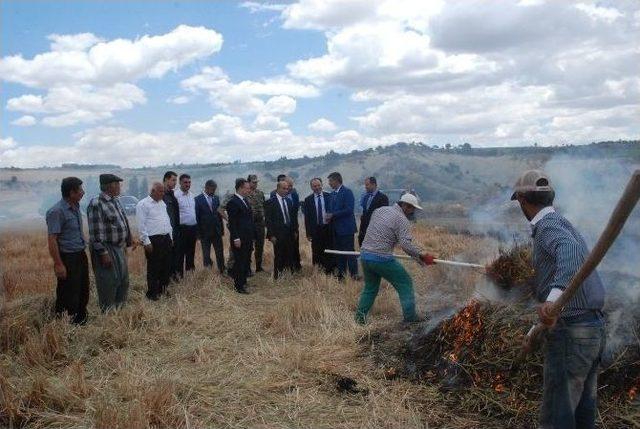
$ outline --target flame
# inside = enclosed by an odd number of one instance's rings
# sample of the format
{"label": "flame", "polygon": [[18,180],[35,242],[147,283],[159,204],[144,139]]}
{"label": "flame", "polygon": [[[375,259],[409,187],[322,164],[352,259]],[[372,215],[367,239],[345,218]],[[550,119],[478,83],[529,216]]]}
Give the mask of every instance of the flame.
{"label": "flame", "polygon": [[494,386],[494,390],[499,393],[503,393],[505,390],[505,388],[503,384],[499,383]]}
{"label": "flame", "polygon": [[458,362],[460,357],[460,352],[463,348],[467,348],[479,340],[479,337],[483,330],[483,322],[480,313],[480,303],[477,301],[472,301],[450,320],[447,322],[443,328],[448,337],[452,338],[453,349],[448,356],[451,361]]}
{"label": "flame", "polygon": [[636,386],[634,387],[632,387],[628,392],[628,396],[630,401],[632,401],[636,398],[638,391],[638,387]]}

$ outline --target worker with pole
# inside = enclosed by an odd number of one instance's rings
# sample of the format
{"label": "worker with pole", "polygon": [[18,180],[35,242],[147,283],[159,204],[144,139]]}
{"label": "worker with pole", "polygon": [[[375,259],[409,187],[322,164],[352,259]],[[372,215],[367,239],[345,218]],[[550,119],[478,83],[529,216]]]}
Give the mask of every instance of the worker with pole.
{"label": "worker with pole", "polygon": [[410,231],[410,223],[408,219],[416,210],[422,210],[415,195],[407,193],[394,205],[381,207],[374,211],[361,247],[360,257],[363,269],[365,285],[360,297],[355,318],[358,323],[364,324],[368,313],[372,306],[378,293],[382,277],[390,282],[398,293],[402,308],[404,321],[410,323],[419,320],[415,308],[415,298],[411,276],[396,259],[392,253],[396,244],[409,255],[428,265],[434,264],[434,257],[423,252],[413,243]]}
{"label": "worker with pole", "polygon": [[533,241],[533,262],[536,275],[536,296],[542,303],[538,310],[540,320],[547,328],[544,347],[544,363],[543,394],[540,416],[540,428],[594,428],[597,408],[597,374],[605,343],[604,317],[602,311],[605,295],[604,287],[597,271],[593,270],[581,283],[559,313],[554,312],[554,302],[559,299],[589,255],[587,246],[583,238],[570,222],[555,211],[553,205],[555,194],[549,179],[544,172],[537,170],[525,171],[517,181],[511,199],[518,202],[524,215],[531,224]]}

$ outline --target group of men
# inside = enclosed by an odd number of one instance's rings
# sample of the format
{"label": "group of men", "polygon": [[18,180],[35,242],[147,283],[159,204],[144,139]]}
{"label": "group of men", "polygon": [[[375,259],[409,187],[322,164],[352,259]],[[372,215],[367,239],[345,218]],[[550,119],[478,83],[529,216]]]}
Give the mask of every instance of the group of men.
{"label": "group of men", "polygon": [[[300,201],[290,176],[278,176],[276,187],[268,200],[257,188],[258,181],[255,175],[236,180],[234,193],[220,205],[214,180],[206,181],[202,195],[195,196],[190,191],[191,177],[168,171],[161,182],[153,183],[149,196],[139,202],[136,211],[139,237],[134,237],[127,217],[118,199],[122,179],[112,174],[100,175],[101,193],[90,201],[87,211],[90,253],[100,307],[104,311],[122,305],[126,300],[129,282],[125,248],[142,244],[147,258],[147,297],[153,300],[164,294],[171,278],[178,280],[193,267],[196,241],[201,240],[204,266],[213,266],[209,251],[214,248],[218,270],[224,274],[223,223],[227,222],[232,258],[230,270],[236,291],[245,295],[252,252],[255,248],[255,271],[261,271],[264,236],[274,245],[274,279],[286,271],[298,271],[300,267],[298,215]],[[557,317],[551,313],[551,305],[562,293],[587,256],[588,248],[580,233],[552,207],[555,194],[549,178],[539,170],[526,171],[518,180],[512,196],[531,225],[533,241],[533,263],[536,274],[537,297],[542,303],[538,309],[540,319],[548,328],[545,345],[544,384],[540,423],[543,428],[591,428],[595,426],[598,366],[604,349],[604,286],[595,270]],[[365,179],[366,192],[360,202],[363,210],[358,237],[365,284],[356,311],[356,321],[364,323],[377,295],[381,279],[387,279],[399,294],[405,322],[418,321],[411,277],[392,254],[396,245],[423,264],[434,264],[433,256],[424,252],[412,242],[409,219],[420,207],[414,194],[404,194],[397,203],[389,206],[388,198],[378,191],[375,177]],[[48,242],[58,283],[56,293],[56,311],[69,313],[74,323],[86,323],[86,308],[89,296],[89,266],[79,204],[84,194],[80,178],[64,178],[61,185],[62,199],[47,212]],[[306,238],[311,242],[313,264],[343,279],[347,272],[359,279],[356,257],[331,257],[323,251],[329,248],[353,252],[356,228],[353,192],[342,184],[342,176],[335,171],[328,176],[331,192],[324,192],[321,178],[310,180],[311,194],[305,198],[303,207]]]}
{"label": "group of men", "polygon": [[[133,231],[127,216],[119,200],[122,178],[112,174],[100,175],[100,194],[91,200],[87,209],[90,255],[97,288],[99,305],[102,311],[119,307],[126,301],[129,285],[126,248],[143,246],[147,262],[147,299],[156,300],[166,293],[170,281],[179,282],[186,272],[195,269],[196,243],[200,241],[204,267],[214,267],[210,251],[213,247],[218,271],[233,278],[235,291],[247,294],[247,278],[252,276],[251,259],[255,259],[255,272],[264,271],[262,264],[265,238],[273,244],[273,276],[276,280],[286,272],[299,272],[301,268],[299,229],[299,211],[304,213],[304,232],[312,247],[312,263],[328,274],[334,273],[342,280],[348,272],[354,279],[360,279],[355,256],[335,257],[324,252],[330,248],[354,252],[354,236],[357,231],[354,209],[355,202],[353,192],[342,184],[342,175],[336,171],[328,176],[331,192],[324,192],[322,178],[316,177],[310,181],[311,193],[301,202],[292,178],[283,174],[277,176],[276,187],[267,197],[258,187],[258,177],[254,174],[235,180],[235,193],[231,193],[221,202],[217,192],[217,183],[208,179],[201,194],[191,192],[191,175],[166,171],[161,182],[153,182],[148,196],[139,201],[136,207],[137,236]],[[81,180],[75,177],[64,178],[61,185],[62,199],[48,211],[49,246],[59,284],[57,307],[59,312],[66,311],[78,323],[85,323],[89,291],[89,266],[79,204],[84,195]],[[388,197],[378,190],[375,177],[367,177],[364,183],[366,191],[361,200],[362,214],[358,240],[361,245],[373,210],[388,204]],[[226,261],[223,241],[226,224],[229,235],[229,257]]]}

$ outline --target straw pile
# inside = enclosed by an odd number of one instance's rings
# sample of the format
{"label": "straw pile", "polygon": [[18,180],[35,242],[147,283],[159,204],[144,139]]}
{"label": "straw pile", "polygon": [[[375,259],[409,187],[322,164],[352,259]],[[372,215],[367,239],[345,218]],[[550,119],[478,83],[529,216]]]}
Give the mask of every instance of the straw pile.
{"label": "straw pile", "polygon": [[494,281],[500,286],[506,288],[525,286],[530,286],[534,275],[534,270],[532,264],[532,250],[529,244],[516,243],[512,248],[508,249],[500,248],[498,258],[491,263],[487,268],[487,272]]}
{"label": "straw pile", "polygon": [[[532,313],[523,306],[506,306],[472,301],[452,317],[444,320],[434,327],[427,324],[404,336],[385,333],[374,335],[368,347],[378,365],[384,368],[389,377],[407,378],[419,384],[437,385],[441,401],[453,408],[462,416],[474,416],[482,427],[498,420],[504,423],[502,427],[517,428],[535,427],[541,398],[542,376],[542,358],[541,351],[523,361],[518,360],[522,336],[531,325],[531,321],[521,315]],[[637,396],[640,389],[640,342],[636,339],[635,343],[619,350],[614,361],[604,370],[599,379],[600,414],[604,427],[627,428],[640,427],[640,409]]]}

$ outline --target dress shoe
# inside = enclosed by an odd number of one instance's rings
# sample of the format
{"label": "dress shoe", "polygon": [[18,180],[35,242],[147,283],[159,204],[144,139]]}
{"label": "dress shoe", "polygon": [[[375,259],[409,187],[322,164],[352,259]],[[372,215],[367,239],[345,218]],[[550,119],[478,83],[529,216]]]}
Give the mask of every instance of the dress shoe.
{"label": "dress shoe", "polygon": [[243,287],[241,288],[237,288],[235,289],[237,293],[242,294],[249,294],[249,292]]}

